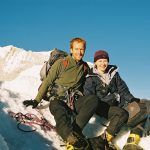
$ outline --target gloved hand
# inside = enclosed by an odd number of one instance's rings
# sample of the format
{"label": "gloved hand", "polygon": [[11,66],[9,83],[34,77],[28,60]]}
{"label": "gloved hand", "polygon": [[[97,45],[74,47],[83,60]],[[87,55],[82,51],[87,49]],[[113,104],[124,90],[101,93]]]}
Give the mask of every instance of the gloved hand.
{"label": "gloved hand", "polygon": [[140,99],[138,98],[133,98],[132,97],[131,102],[135,102],[134,101],[138,103],[140,102]]}
{"label": "gloved hand", "polygon": [[23,106],[24,105],[27,107],[31,105],[33,109],[37,107],[38,103],[36,100],[24,100],[23,102]]}

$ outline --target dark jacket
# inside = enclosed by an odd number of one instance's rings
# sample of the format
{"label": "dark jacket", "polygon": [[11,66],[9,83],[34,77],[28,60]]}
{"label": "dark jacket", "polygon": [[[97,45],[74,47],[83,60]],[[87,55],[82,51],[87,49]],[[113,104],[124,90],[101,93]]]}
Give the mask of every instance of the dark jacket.
{"label": "dark jacket", "polygon": [[[111,65],[110,64],[106,70],[105,76],[105,80],[102,76],[99,75],[97,70],[96,68],[92,68],[87,76],[84,87],[84,95],[89,95],[93,94],[97,95],[99,99],[108,103],[111,105],[118,105],[119,102],[120,104],[120,106],[125,104],[131,102],[131,99],[134,98],[132,94],[130,92],[126,84],[121,78],[118,72],[118,68],[115,66]],[[121,100],[120,98],[121,96]]]}

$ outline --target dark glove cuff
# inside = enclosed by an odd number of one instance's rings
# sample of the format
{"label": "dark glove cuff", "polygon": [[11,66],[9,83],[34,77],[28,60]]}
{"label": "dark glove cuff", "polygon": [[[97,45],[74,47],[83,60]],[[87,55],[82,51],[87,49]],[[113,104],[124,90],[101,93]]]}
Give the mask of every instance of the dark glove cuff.
{"label": "dark glove cuff", "polygon": [[33,100],[33,104],[32,108],[36,108],[38,104],[39,103],[35,100]]}
{"label": "dark glove cuff", "polygon": [[34,100],[32,101],[36,104],[40,103],[38,101]]}

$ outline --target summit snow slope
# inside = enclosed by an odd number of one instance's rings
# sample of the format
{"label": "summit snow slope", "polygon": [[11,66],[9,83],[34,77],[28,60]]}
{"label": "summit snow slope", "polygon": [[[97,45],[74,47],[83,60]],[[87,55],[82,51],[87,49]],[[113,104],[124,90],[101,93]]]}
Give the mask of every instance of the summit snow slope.
{"label": "summit snow slope", "polygon": [[[59,136],[53,131],[49,131],[46,133],[37,126],[37,130],[34,132],[26,133],[21,131],[17,129],[16,121],[11,118],[8,114],[9,110],[16,112],[20,112],[25,113],[29,112],[35,114],[40,117],[42,115],[35,110],[30,107],[25,108],[22,104],[23,100],[28,99],[34,99],[38,91],[38,88],[41,82],[40,81],[39,72],[41,67],[43,63],[49,57],[49,52],[37,52],[27,51],[11,46],[5,47],[0,47],[0,70],[1,74],[0,79],[0,150],[41,150],[39,149],[46,150],[64,150],[64,148],[59,145],[64,144]],[[100,125],[101,120],[95,116],[91,118],[88,124],[84,130],[85,135],[89,137],[96,136],[94,135],[99,135],[102,129]],[[53,116],[49,113],[49,108],[45,108],[42,112],[46,119],[54,125],[55,123]],[[144,150],[149,150],[149,145],[150,137],[142,138],[142,139],[140,144],[146,149]],[[126,143],[127,134],[118,139],[117,142],[121,148]]]}

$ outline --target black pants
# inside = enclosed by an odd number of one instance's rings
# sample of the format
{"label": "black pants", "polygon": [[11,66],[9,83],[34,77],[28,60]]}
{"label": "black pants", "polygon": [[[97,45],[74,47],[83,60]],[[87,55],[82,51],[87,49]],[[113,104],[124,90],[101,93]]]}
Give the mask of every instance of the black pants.
{"label": "black pants", "polygon": [[[54,117],[56,124],[57,133],[65,140],[70,133],[74,131],[72,124],[71,117],[71,111],[64,101],[58,100],[52,100],[50,103],[50,110],[52,114]],[[98,100],[96,96],[95,95],[91,95],[89,96],[85,96],[81,97],[75,102],[75,106],[76,114],[75,121],[76,123],[81,129],[82,130],[88,122],[95,112],[98,104]]]}
{"label": "black pants", "polygon": [[128,117],[128,112],[125,110],[116,106],[111,106],[104,102],[99,100],[98,106],[96,112],[96,114],[109,120],[110,122],[108,127],[107,128],[108,133],[109,133],[114,136],[116,135],[124,124],[127,123]]}

